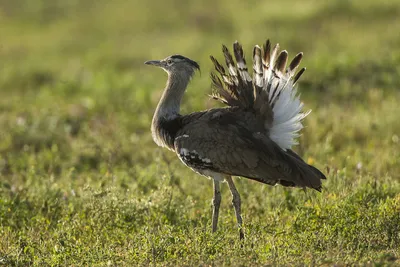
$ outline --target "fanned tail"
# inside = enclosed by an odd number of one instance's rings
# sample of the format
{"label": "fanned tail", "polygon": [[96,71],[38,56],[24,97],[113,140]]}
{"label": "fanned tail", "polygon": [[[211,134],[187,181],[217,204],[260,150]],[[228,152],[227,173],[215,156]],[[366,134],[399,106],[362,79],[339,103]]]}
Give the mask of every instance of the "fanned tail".
{"label": "fanned tail", "polygon": [[212,96],[215,99],[220,101],[229,106],[236,106],[247,109],[253,109],[265,123],[265,127],[269,132],[270,138],[280,146],[284,150],[290,149],[293,145],[297,144],[296,139],[299,135],[299,131],[303,128],[302,121],[310,112],[302,112],[303,104],[300,100],[297,91],[294,87],[296,83],[304,72],[305,67],[296,73],[303,56],[302,53],[297,54],[287,67],[288,53],[285,49],[279,53],[279,43],[272,47],[268,39],[263,46],[263,52],[257,44],[254,48],[253,53],[253,76],[249,74],[245,58],[242,47],[237,41],[233,44],[233,49],[236,65],[231,54],[225,45],[222,49],[228,71],[211,55],[211,59],[214,64],[217,74],[213,73],[211,75],[214,90]]}
{"label": "fanned tail", "polygon": [[230,106],[239,106],[245,108],[250,108],[253,106],[254,102],[253,83],[248,71],[242,47],[240,46],[238,42],[234,42],[234,53],[237,64],[236,65],[227,47],[223,45],[223,52],[226,64],[228,68],[228,72],[226,72],[223,66],[212,56],[210,57],[214,65],[222,80],[218,76],[211,72],[211,77],[213,84],[214,91],[212,97]]}

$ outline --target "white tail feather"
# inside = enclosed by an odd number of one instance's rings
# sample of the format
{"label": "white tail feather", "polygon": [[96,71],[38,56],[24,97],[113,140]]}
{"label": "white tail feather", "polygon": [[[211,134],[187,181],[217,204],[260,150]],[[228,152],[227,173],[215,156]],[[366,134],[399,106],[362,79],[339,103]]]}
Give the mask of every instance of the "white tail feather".
{"label": "white tail feather", "polygon": [[303,104],[300,100],[299,95],[297,95],[297,90],[293,86],[292,80],[286,83],[278,86],[276,89],[275,95],[280,94],[278,98],[274,97],[273,115],[272,125],[270,128],[270,138],[284,150],[289,149],[294,145],[298,144],[296,140],[299,136],[298,132],[303,128],[302,120],[312,111],[310,110],[304,113],[302,112]]}

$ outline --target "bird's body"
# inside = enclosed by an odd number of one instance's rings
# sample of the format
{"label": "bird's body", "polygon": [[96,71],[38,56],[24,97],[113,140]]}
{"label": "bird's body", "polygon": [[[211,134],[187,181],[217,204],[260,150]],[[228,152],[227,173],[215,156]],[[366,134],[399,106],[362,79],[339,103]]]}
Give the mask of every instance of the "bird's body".
{"label": "bird's body", "polygon": [[271,185],[279,184],[286,186],[309,187],[317,190],[321,190],[321,180],[326,178],[318,169],[305,163],[290,147],[296,143],[295,139],[303,126],[301,122],[308,113],[301,112],[303,104],[299,100],[294,85],[305,69],[294,75],[303,55],[298,53],[286,70],[287,52],[283,50],[278,56],[277,45],[272,50],[268,40],[264,47],[264,54],[257,45],[253,53],[253,79],[249,75],[241,46],[236,42],[233,47],[237,64],[234,64],[233,58],[224,45],[223,50],[228,69],[228,73],[214,57],[211,58],[220,77],[214,74],[211,76],[215,90],[212,97],[228,105],[228,107],[211,109],[184,115],[179,114],[180,101],[195,70],[199,68],[198,63],[179,55],[171,56],[161,61],[150,61],[145,63],[159,66],[166,70],[169,76],[166,88],[153,117],[152,128],[153,139],[159,145],[175,152],[183,163],[199,174],[212,178],[214,182],[214,195],[213,232],[217,227],[218,216],[220,201],[220,192],[219,183],[226,180],[233,195],[233,201],[239,226],[241,227],[242,221],[240,213],[240,197],[233,183],[231,176],[240,176]]}
{"label": "bird's body", "polygon": [[158,136],[156,143],[176,152],[182,162],[196,172],[208,177],[223,181],[223,175],[241,176],[272,185],[279,183],[288,186],[310,187],[319,190],[321,185],[319,176],[301,177],[300,167],[310,168],[307,164],[292,152],[285,152],[268,137],[268,132],[265,134],[262,121],[257,120],[257,116],[251,111],[245,111],[237,107],[212,109],[183,116],[178,116],[172,120],[162,122],[157,128]]}

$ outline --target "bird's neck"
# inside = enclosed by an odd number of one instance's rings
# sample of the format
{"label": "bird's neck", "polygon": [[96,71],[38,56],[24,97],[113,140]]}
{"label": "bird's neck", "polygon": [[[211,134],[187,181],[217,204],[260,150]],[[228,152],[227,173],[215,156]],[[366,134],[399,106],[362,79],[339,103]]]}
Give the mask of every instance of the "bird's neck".
{"label": "bird's neck", "polygon": [[161,98],[157,106],[153,119],[167,119],[165,120],[173,119],[179,115],[181,102],[183,96],[185,92],[187,86],[190,80],[190,76],[179,73],[174,74],[168,74],[168,80],[165,88]]}
{"label": "bird's neck", "polygon": [[179,117],[181,101],[191,77],[183,74],[178,73],[176,74],[168,74],[168,80],[165,88],[161,98],[158,104],[155,112],[153,117],[151,129],[154,141],[161,146],[166,146],[166,138],[170,139],[174,136],[168,136],[172,135],[171,130],[176,133],[176,129],[171,129],[164,127],[167,123],[176,119]]}

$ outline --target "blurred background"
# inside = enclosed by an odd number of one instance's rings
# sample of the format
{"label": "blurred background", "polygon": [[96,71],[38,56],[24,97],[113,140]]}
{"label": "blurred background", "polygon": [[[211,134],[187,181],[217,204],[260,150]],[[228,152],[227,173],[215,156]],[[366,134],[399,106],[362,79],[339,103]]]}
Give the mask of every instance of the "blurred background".
{"label": "blurred background", "polygon": [[[365,181],[382,181],[386,189],[399,179],[400,93],[400,2],[396,0],[375,1],[340,0],[336,1],[296,0],[269,1],[212,0],[198,1],[174,0],[167,1],[101,0],[0,0],[0,191],[3,202],[3,224],[11,227],[7,233],[11,240],[21,228],[17,221],[29,225],[34,214],[61,221],[87,204],[78,199],[89,192],[103,197],[113,193],[130,200],[161,197],[164,204],[170,200],[162,189],[172,185],[176,207],[190,203],[188,210],[181,210],[172,218],[186,216],[196,221],[201,215],[201,222],[208,223],[209,201],[212,195],[211,182],[193,173],[181,164],[172,153],[158,148],[151,139],[150,122],[167,77],[163,71],[143,64],[146,60],[160,59],[172,54],[181,54],[199,62],[202,72],[194,77],[184,98],[182,114],[216,106],[207,96],[211,91],[209,73],[211,69],[210,54],[222,59],[221,44],[229,46],[238,39],[250,60],[254,44],[262,45],[267,38],[288,50],[290,58],[302,50],[305,54],[302,63],[307,69],[298,86],[306,109],[314,109],[305,122],[305,129],[295,150],[309,162],[323,170],[328,176],[325,186],[330,194],[323,197],[329,201],[346,196],[360,189]],[[281,188],[272,188],[241,179],[238,186],[249,214],[253,213],[257,221],[266,211],[259,203],[272,207],[284,202],[296,206],[296,198],[305,201],[298,193],[288,193]],[[71,200],[76,210],[70,214],[67,207],[54,199]],[[28,207],[14,201],[16,196],[29,202]],[[10,217],[9,210],[25,211]],[[234,225],[232,213],[225,216]],[[263,196],[267,194],[272,197],[266,200]],[[48,207],[43,211],[44,202]]]}

